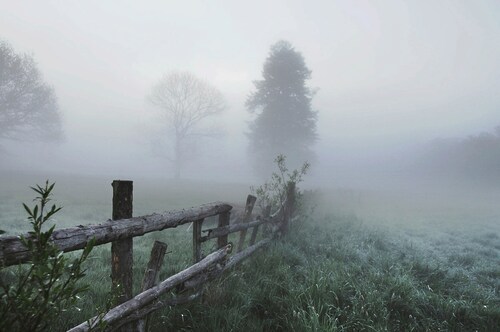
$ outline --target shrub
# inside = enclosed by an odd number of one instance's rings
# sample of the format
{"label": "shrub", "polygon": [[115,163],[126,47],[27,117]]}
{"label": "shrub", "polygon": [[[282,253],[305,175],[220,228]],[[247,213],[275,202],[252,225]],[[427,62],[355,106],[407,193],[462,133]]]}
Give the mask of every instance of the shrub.
{"label": "shrub", "polygon": [[86,291],[88,287],[80,282],[86,272],[82,267],[93,247],[93,240],[88,244],[78,257],[72,260],[63,255],[62,251],[49,240],[55,228],[55,224],[45,231],[43,226],[62,208],[55,205],[48,207],[55,183],[51,184],[46,180],[45,186],[30,187],[39,195],[33,200],[38,203],[32,208],[23,203],[33,230],[26,236],[20,236],[22,244],[29,250],[30,258],[26,265],[19,265],[15,268],[8,268],[0,265],[0,331],[38,331],[47,330],[49,325],[62,312],[74,305],[80,294]]}
{"label": "shrub", "polygon": [[[256,194],[260,208],[264,209],[268,206],[275,210],[282,208],[286,198],[286,194],[289,183],[292,182],[297,185],[301,182],[304,175],[306,175],[310,165],[308,162],[304,162],[300,169],[291,170],[290,172],[286,164],[286,156],[279,154],[274,161],[277,167],[277,171],[273,172],[271,176],[271,179],[260,186],[256,188],[251,187],[251,191]],[[296,193],[296,200],[298,201],[302,194],[297,186],[295,187]]]}

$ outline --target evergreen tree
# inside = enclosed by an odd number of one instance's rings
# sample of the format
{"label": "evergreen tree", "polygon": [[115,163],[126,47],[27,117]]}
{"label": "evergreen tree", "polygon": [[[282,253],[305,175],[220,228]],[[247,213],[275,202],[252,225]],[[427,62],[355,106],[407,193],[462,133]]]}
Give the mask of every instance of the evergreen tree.
{"label": "evergreen tree", "polygon": [[292,167],[296,167],[306,161],[310,161],[314,156],[311,147],[317,138],[316,129],[317,113],[310,108],[313,93],[306,83],[311,76],[311,72],[307,67],[303,57],[288,41],[279,41],[271,47],[270,53],[264,64],[263,73],[263,80],[255,81],[256,91],[251,94],[246,103],[247,109],[257,115],[251,124],[248,135],[250,142],[249,150],[256,172],[261,175],[267,175],[272,168],[275,157],[280,154],[286,155]]}

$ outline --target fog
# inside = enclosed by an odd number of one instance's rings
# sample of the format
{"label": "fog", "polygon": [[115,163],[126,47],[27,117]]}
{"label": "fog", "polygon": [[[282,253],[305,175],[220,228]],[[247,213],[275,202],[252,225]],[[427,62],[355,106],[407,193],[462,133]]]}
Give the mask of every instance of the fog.
{"label": "fog", "polygon": [[157,156],[154,143],[158,136],[157,110],[146,100],[152,87],[165,73],[175,70],[188,71],[212,84],[221,91],[227,102],[226,111],[216,119],[223,130],[222,138],[205,141],[196,148],[196,156],[183,171],[183,178],[252,183],[260,181],[253,173],[248,161],[246,132],[252,116],[245,108],[245,99],[254,90],[253,81],[261,78],[262,66],[272,44],[281,39],[288,40],[301,53],[312,72],[311,87],[318,90],[313,99],[314,109],[318,111],[318,140],[314,148],[317,156],[307,180],[309,186],[372,188],[405,183],[422,173],[418,159],[436,138],[462,138],[491,130],[500,123],[500,4],[497,0],[471,1],[445,1],[249,1],[151,1],[145,2],[61,1],[0,1],[0,38],[10,43],[16,51],[33,54],[44,77],[55,89],[63,118],[64,141],[58,144],[2,141],[3,150],[0,165],[3,170],[58,174],[101,175],[116,178],[169,178],[173,174],[168,160]]}

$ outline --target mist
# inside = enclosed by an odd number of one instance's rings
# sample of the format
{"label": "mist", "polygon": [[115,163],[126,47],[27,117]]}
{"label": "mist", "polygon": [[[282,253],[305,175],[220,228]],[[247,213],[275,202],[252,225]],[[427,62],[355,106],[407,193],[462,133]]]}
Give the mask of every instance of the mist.
{"label": "mist", "polygon": [[0,331],[114,329],[162,331],[331,331],[335,330],[414,331],[497,331],[500,319],[500,0],[379,0],[131,1],[22,1],[0,0],[0,318]]}
{"label": "mist", "polygon": [[[245,108],[245,101],[253,88],[253,81],[261,78],[262,66],[271,44],[285,38],[301,53],[312,72],[311,87],[317,91],[312,102],[318,113],[318,139],[313,149],[316,155],[307,179],[309,186],[384,188],[422,179],[414,164],[420,163],[429,144],[439,138],[462,138],[490,130],[500,123],[498,114],[500,78],[500,4],[495,1],[469,2],[465,1],[417,2],[384,1],[376,2],[325,1],[307,5],[299,1],[255,2],[245,4],[229,2],[171,2],[153,1],[143,4],[128,2],[118,4],[95,1],[83,3],[32,2],[0,3],[0,37],[11,44],[16,51],[33,55],[45,80],[54,87],[60,105],[65,136],[61,144],[3,141],[1,168],[6,171],[100,175],[119,178],[172,178],[170,161],[159,153],[156,142],[162,133],[158,123],[158,112],[146,99],[152,87],[165,73],[175,70],[189,71],[218,88],[226,99],[227,109],[216,120],[221,130],[219,138],[203,140],[183,169],[183,178],[232,182],[254,183],[263,180],[252,172],[249,161],[247,132],[252,116]],[[426,177],[434,181],[429,167]]]}

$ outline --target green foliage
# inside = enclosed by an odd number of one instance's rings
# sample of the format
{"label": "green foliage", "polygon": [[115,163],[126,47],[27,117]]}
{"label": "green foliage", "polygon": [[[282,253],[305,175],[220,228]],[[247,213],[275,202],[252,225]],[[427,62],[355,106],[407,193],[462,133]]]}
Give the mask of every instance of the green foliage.
{"label": "green foliage", "polygon": [[88,286],[82,285],[80,281],[85,274],[83,264],[92,250],[93,242],[92,240],[77,258],[70,260],[49,240],[55,228],[55,224],[44,232],[44,225],[62,208],[55,205],[49,206],[50,199],[55,183],[51,184],[47,181],[44,187],[38,186],[30,188],[39,195],[34,199],[38,203],[32,208],[23,204],[32,228],[28,236],[21,236],[21,241],[30,253],[30,259],[27,266],[19,265],[17,269],[1,267],[0,276],[0,330],[9,331],[38,331],[47,330],[49,326],[62,312],[70,309],[76,302],[80,294],[87,290]]}
{"label": "green foliage", "polygon": [[257,115],[249,127],[250,151],[256,172],[261,175],[267,175],[272,165],[272,160],[279,152],[289,156],[292,165],[297,165],[303,160],[313,160],[313,153],[310,148],[315,141],[317,136],[316,129],[317,113],[312,109],[311,102],[314,92],[306,85],[312,73],[306,65],[303,57],[289,42],[279,41],[271,47],[269,56],[265,62],[262,74],[264,79],[254,82],[256,91],[251,94],[246,102],[247,109]]}
{"label": "green foliage", "polygon": [[256,188],[251,187],[251,191],[255,193],[257,197],[259,206],[263,209],[270,205],[273,211],[283,207],[286,197],[287,189],[290,182],[296,183],[295,191],[296,203],[300,201],[301,193],[297,185],[302,182],[303,176],[305,176],[310,166],[309,162],[304,162],[300,169],[289,170],[286,164],[286,156],[279,154],[274,160],[278,170],[273,172],[270,180],[266,182],[262,185]]}

